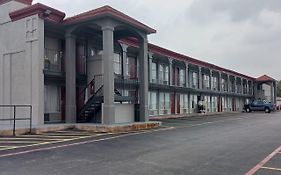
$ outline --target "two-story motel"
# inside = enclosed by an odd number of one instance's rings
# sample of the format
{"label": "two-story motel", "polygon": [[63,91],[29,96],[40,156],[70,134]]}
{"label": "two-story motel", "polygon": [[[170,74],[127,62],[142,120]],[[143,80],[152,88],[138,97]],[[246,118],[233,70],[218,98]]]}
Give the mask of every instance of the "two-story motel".
{"label": "two-story motel", "polygon": [[[268,76],[255,78],[174,52],[148,43],[147,35],[157,33],[154,29],[110,7],[106,6],[71,17],[65,18],[65,13],[42,4],[32,4],[32,0],[0,0],[0,104],[29,104],[33,106],[33,124],[40,125],[46,123],[63,122],[67,123],[86,122],[109,124],[142,121],[148,121],[150,117],[181,115],[189,115],[197,112],[197,105],[200,100],[204,104],[206,112],[211,113],[237,111],[242,111],[243,105],[254,98],[265,98],[265,86],[269,91],[268,100],[276,104],[276,81]],[[7,117],[11,111],[6,109],[0,109],[0,118]]]}

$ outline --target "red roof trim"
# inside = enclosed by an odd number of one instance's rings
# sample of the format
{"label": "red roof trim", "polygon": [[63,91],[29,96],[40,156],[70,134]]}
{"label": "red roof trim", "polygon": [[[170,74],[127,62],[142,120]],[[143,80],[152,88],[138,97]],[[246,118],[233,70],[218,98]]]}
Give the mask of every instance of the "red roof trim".
{"label": "red roof trim", "polygon": [[[183,55],[164,48],[160,47],[156,45],[152,44],[149,43],[149,51],[165,56],[181,61],[187,62],[196,65],[201,65],[199,66],[210,68],[215,70],[216,71],[220,71],[231,74],[232,75],[239,76],[245,78],[250,79],[254,81],[255,79],[255,78],[239,73],[235,71],[223,68],[213,64],[202,61],[199,60],[188,56]],[[135,39],[129,38],[131,39],[126,39],[120,40],[121,43],[125,43],[131,46],[135,47],[139,47],[139,45],[137,39]]]}
{"label": "red roof trim", "polygon": [[278,81],[274,79],[273,78],[266,75],[262,75],[264,76],[261,76],[257,78],[256,77],[256,81],[262,82],[273,81]]}
{"label": "red roof trim", "polygon": [[[15,1],[28,5],[31,5],[33,1],[34,0],[14,0]],[[12,0],[0,0],[0,5],[3,4],[8,3],[6,2],[12,1]]]}
{"label": "red roof trim", "polygon": [[71,17],[68,18],[63,21],[64,24],[71,24],[79,22],[86,20],[90,18],[98,17],[102,16],[107,15],[111,16],[135,26],[136,27],[145,31],[148,33],[156,33],[156,30],[142,23],[123,13],[109,6],[104,6],[100,8],[99,8]]}
{"label": "red roof trim", "polygon": [[[39,17],[56,22],[61,22],[65,16],[65,13],[62,12],[45,5],[38,3],[31,6],[15,11],[10,13],[10,16],[13,22],[14,21],[19,20],[24,18],[30,16],[37,14],[39,15]],[[44,17],[43,15],[46,10],[50,10],[51,12],[49,16],[48,17]]]}

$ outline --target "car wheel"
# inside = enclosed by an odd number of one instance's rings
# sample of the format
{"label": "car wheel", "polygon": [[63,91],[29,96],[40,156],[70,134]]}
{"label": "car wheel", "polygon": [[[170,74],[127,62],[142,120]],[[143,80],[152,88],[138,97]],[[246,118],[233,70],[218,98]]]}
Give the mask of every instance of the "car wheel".
{"label": "car wheel", "polygon": [[265,113],[270,113],[270,109],[269,108],[265,108]]}
{"label": "car wheel", "polygon": [[250,108],[246,108],[246,112],[249,113],[251,112]]}

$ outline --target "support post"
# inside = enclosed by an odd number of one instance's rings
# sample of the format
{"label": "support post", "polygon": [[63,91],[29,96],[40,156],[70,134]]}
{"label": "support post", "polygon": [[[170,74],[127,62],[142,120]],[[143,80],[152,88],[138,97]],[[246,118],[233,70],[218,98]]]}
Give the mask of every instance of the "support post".
{"label": "support post", "polygon": [[140,114],[140,122],[145,122],[149,121],[148,108],[148,44],[147,37],[148,36],[144,35],[140,42],[139,55],[139,64],[140,62],[139,71],[139,77],[140,81],[139,90]]}
{"label": "support post", "polygon": [[209,86],[210,90],[213,90],[212,83],[212,78],[213,74],[212,76],[213,72],[213,71],[214,70],[210,69],[209,80]]}
{"label": "support post", "polygon": [[189,87],[189,81],[190,83],[189,78],[189,65],[190,64],[186,63],[186,67],[185,76],[185,80],[186,84],[185,82],[186,87]]}
{"label": "support post", "polygon": [[103,93],[104,99],[103,110],[102,123],[105,124],[114,124],[115,122],[115,117],[114,96],[114,71],[113,67],[114,47],[114,40],[113,35],[114,27],[109,24],[106,24],[106,25],[102,27],[103,37],[103,53],[102,57],[104,64],[103,63],[104,68],[103,71],[104,69],[103,75],[104,73],[103,82],[104,80]]}
{"label": "support post", "polygon": [[76,38],[73,34],[67,33],[65,37],[66,49],[65,47],[66,54],[65,59],[65,63],[66,83],[66,97],[65,116],[65,122],[68,123],[75,123],[76,121]]}
{"label": "support post", "polygon": [[173,61],[172,63],[173,59],[171,58],[169,58],[169,84],[170,86],[173,85]]}
{"label": "support post", "polygon": [[219,72],[218,77],[218,89],[221,93],[222,91],[222,81],[221,72]]}
{"label": "support post", "polygon": [[272,82],[271,85],[271,102],[273,105],[274,101],[274,90],[275,90],[274,86],[274,82]]}
{"label": "support post", "polygon": [[122,75],[124,79],[128,78],[129,75],[128,74],[127,58],[127,53],[128,45],[122,43],[121,45],[122,49]]}
{"label": "support post", "polygon": [[275,80],[274,85],[275,85],[274,88],[274,104],[278,105],[277,104],[277,82]]}
{"label": "support post", "polygon": [[152,80],[152,74],[151,76],[152,72],[152,65],[153,57],[153,53],[149,52],[148,56],[149,60],[149,64],[148,62],[149,66],[149,82],[152,83],[153,83]]}
{"label": "support post", "polygon": [[202,89],[203,88],[202,83],[203,83],[202,78],[202,70],[200,69],[202,69],[199,65],[198,70],[198,89]]}

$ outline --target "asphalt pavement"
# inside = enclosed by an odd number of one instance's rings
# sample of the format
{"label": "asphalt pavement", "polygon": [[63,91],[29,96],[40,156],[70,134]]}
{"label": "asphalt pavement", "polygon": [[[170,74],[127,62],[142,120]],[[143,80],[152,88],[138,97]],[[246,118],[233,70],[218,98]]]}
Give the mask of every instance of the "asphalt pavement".
{"label": "asphalt pavement", "polygon": [[[139,175],[137,174],[155,175],[244,175],[256,166],[275,150],[281,146],[281,113],[271,113],[271,114],[259,113],[241,114],[234,115],[207,116],[177,119],[169,119],[163,120],[163,127],[157,129],[138,132],[126,133],[116,135],[112,134],[84,138],[36,147],[29,147],[24,149],[0,150],[0,174],[3,175],[117,175]],[[268,163],[257,168],[255,173],[267,175],[281,174],[281,161],[281,157],[278,157],[280,153],[275,153]]]}

